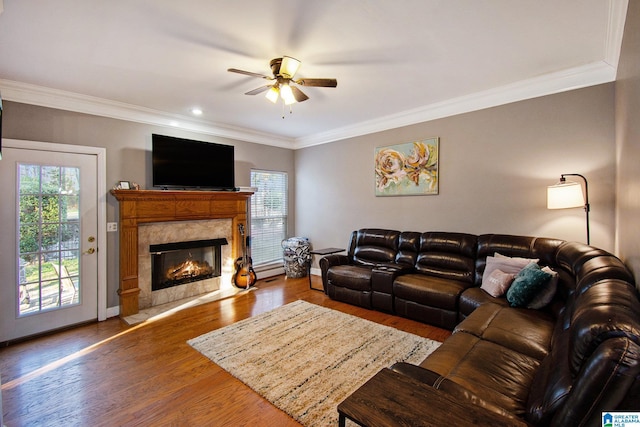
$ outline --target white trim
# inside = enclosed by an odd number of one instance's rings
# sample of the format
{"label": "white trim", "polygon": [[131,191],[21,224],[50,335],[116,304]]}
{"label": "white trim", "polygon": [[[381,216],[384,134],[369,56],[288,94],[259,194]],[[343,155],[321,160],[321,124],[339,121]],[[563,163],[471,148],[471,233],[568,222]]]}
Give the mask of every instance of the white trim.
{"label": "white trim", "polygon": [[605,51],[605,62],[617,69],[620,55],[628,5],[628,0],[610,0],[609,5],[609,15]]}
{"label": "white trim", "polygon": [[616,76],[616,69],[604,62],[598,62],[518,82],[500,87],[405,111],[395,114],[318,134],[296,139],[295,149],[307,147],[406,126],[455,115],[488,108],[524,100],[614,81]]}
{"label": "white trim", "polygon": [[119,310],[119,306],[114,306],[116,307],[108,307],[106,310],[106,317],[109,318],[115,317],[119,316],[120,311]]}
{"label": "white trim", "polygon": [[280,275],[285,274],[284,268],[281,266],[277,267],[264,270],[257,270],[256,273],[258,280],[260,280]]}
{"label": "white trim", "polygon": [[[172,128],[178,127],[185,130],[211,135],[235,139],[283,148],[299,149],[397,128],[537,97],[544,96],[614,81],[616,76],[616,68],[605,61],[592,63],[441,102],[327,131],[294,139],[226,125],[196,121],[187,117],[103,99],[7,80],[0,79],[0,86],[5,100],[71,111]],[[608,40],[607,60],[617,62],[620,43],[616,41],[623,36],[617,31],[620,24],[612,26]],[[612,15],[618,15],[622,7],[613,7]]]}
{"label": "white trim", "polygon": [[4,79],[0,79],[0,87],[4,100],[82,113],[128,121],[196,132],[202,134],[241,140],[266,145],[270,145],[285,148],[292,148],[294,139],[281,136],[228,125],[197,120],[189,117],[96,97]]}
{"label": "white trim", "polygon": [[106,211],[107,201],[106,178],[106,149],[101,147],[94,147],[54,143],[11,139],[3,139],[3,146],[13,148],[64,152],[82,154],[95,155],[97,162],[97,193],[98,197],[97,204],[97,216],[98,224],[97,247],[106,249],[97,251],[98,271],[98,292],[97,299],[98,321],[107,320],[107,257],[106,244],[107,240],[106,227]]}

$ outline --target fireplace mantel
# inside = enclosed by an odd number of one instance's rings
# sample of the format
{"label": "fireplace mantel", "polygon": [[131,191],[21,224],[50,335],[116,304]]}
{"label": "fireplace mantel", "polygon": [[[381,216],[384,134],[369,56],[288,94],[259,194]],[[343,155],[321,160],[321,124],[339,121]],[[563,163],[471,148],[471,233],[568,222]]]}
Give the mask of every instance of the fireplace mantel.
{"label": "fireplace mantel", "polygon": [[232,219],[233,236],[231,250],[234,259],[240,258],[242,249],[239,224],[246,228],[248,202],[253,192],[209,191],[175,191],[153,190],[111,190],[111,194],[119,201],[119,279],[120,317],[134,315],[139,312],[138,297],[140,291],[138,284],[138,224],[160,222],[217,219]]}

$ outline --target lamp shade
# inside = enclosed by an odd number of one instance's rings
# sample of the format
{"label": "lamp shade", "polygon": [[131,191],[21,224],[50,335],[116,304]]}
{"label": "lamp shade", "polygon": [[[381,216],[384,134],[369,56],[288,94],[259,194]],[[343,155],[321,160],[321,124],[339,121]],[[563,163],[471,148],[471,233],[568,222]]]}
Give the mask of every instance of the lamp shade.
{"label": "lamp shade", "polygon": [[266,94],[266,98],[273,103],[274,103],[278,100],[279,94],[279,90],[277,86],[272,86],[268,91]]}
{"label": "lamp shade", "polygon": [[300,61],[294,58],[286,56],[283,56],[280,68],[279,73],[289,78],[293,77],[297,71],[300,65]]}
{"label": "lamp shade", "polygon": [[288,84],[282,84],[280,90],[280,95],[286,105],[289,105],[296,102],[293,92],[291,88]]}
{"label": "lamp shade", "polygon": [[547,209],[559,209],[581,207],[585,207],[585,199],[582,191],[582,187],[579,183],[570,181],[566,181],[547,187]]}

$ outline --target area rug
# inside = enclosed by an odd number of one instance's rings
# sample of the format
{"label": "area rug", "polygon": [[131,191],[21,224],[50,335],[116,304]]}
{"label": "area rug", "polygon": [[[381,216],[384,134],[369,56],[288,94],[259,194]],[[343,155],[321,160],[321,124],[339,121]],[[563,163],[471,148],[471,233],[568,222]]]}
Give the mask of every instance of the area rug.
{"label": "area rug", "polygon": [[429,354],[438,347],[440,343],[357,317],[299,300],[273,310],[208,333],[188,341],[190,345],[305,426],[337,425],[337,405],[381,369],[400,361],[419,363]]}

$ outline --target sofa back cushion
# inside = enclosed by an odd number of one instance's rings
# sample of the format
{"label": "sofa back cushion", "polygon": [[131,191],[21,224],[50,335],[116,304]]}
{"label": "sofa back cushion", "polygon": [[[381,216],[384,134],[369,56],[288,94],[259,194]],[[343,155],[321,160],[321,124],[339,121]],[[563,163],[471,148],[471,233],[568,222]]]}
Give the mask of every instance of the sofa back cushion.
{"label": "sofa back cushion", "polygon": [[395,230],[367,228],[358,230],[353,233],[349,249],[349,256],[354,264],[358,265],[373,266],[384,263],[391,263],[395,261],[398,250],[400,232]]}
{"label": "sofa back cushion", "polygon": [[396,263],[405,265],[414,266],[417,258],[420,241],[421,233],[417,232],[402,232],[399,237],[398,250],[395,260]]}
{"label": "sofa back cushion", "polygon": [[474,267],[476,251],[477,236],[471,234],[446,232],[426,232],[421,234],[419,250],[416,262],[416,270],[420,273],[442,278],[455,280],[473,285],[474,281]]}
{"label": "sofa back cushion", "polygon": [[557,239],[523,236],[492,234],[478,235],[477,256],[475,264],[475,285],[481,286],[487,256],[493,256],[497,253],[510,257],[517,257],[535,259],[539,259],[540,266],[546,266],[555,267],[555,257],[558,247],[565,241]]}

